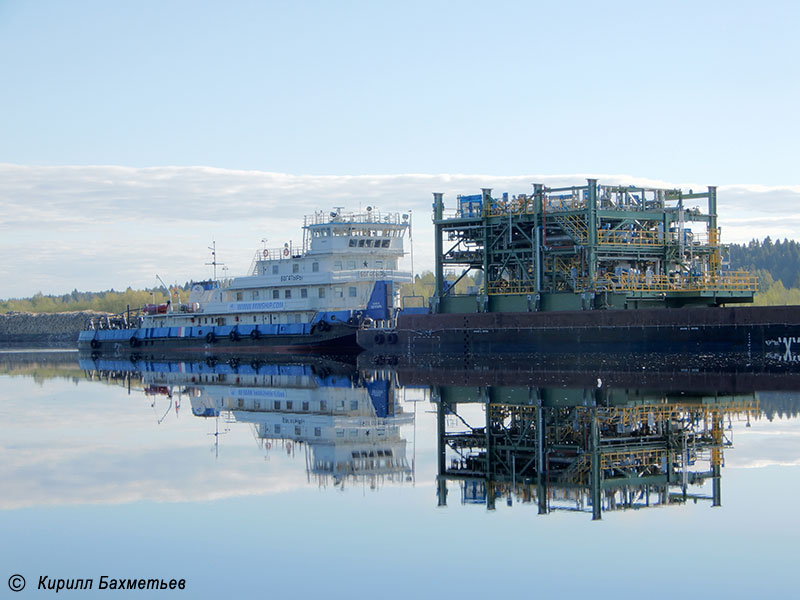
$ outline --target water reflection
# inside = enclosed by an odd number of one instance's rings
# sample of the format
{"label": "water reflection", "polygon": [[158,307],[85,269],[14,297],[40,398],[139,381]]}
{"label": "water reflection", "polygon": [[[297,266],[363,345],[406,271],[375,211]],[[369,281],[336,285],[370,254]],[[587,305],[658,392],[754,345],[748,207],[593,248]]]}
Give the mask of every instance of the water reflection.
{"label": "water reflection", "polygon": [[[599,377],[594,388],[574,388],[437,386],[434,391],[438,421],[438,505],[447,505],[447,482],[458,482],[462,504],[485,504],[491,511],[503,497],[510,507],[514,500],[538,505],[540,515],[556,510],[588,511],[599,520],[603,511],[647,507],[707,499],[713,506],[721,505],[721,471],[724,449],[732,445],[732,420],[748,422],[758,414],[758,401],[754,392],[731,395],[672,395],[664,393],[605,387]],[[711,491],[701,491],[709,480]]]}
{"label": "water reflection", "polygon": [[303,457],[308,478],[322,487],[331,484],[339,488],[356,484],[376,489],[385,484],[412,481],[413,471],[407,456],[407,441],[401,434],[400,427],[414,423],[414,415],[406,413],[397,401],[394,378],[382,372],[361,372],[353,365],[322,359],[290,364],[244,361],[240,359],[174,362],[151,360],[136,361],[81,358],[81,366],[91,379],[117,382],[128,386],[141,385],[145,394],[168,398],[165,416],[174,405],[176,412],[182,400],[188,397],[194,417],[216,420],[214,433],[215,453],[219,451],[220,437],[237,424],[249,425],[260,448],[267,455],[278,452]]}
{"label": "water reflection", "polygon": [[[228,467],[259,453],[275,462],[255,479],[285,480],[295,474],[310,484],[337,489],[358,486],[375,489],[421,481],[434,488],[438,505],[454,504],[454,491],[463,505],[480,504],[493,511],[498,503],[530,505],[536,512],[581,511],[599,519],[605,511],[703,501],[714,507],[722,504],[722,478],[726,451],[732,447],[734,432],[760,417],[798,416],[798,375],[725,370],[642,371],[624,366],[568,369],[569,365],[534,365],[512,362],[438,366],[402,365],[377,367],[321,359],[274,362],[238,357],[183,360],[80,358],[78,372],[74,356],[66,354],[62,365],[50,355],[0,360],[0,370],[41,379],[48,374],[119,385],[148,398],[158,424],[176,413],[191,414],[191,421],[209,423],[194,430],[193,439],[209,434],[215,456],[225,449],[227,434],[250,430],[259,449],[243,448]],[[404,399],[410,389],[434,410],[418,414]],[[425,452],[415,461],[418,429]],[[770,457],[779,453],[772,442]],[[165,473],[177,464],[166,462]]]}

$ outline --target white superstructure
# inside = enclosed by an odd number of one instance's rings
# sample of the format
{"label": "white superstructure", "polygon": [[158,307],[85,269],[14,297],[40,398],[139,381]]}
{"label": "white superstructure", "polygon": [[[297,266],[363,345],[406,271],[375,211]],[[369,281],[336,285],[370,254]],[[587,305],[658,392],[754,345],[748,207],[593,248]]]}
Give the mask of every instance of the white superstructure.
{"label": "white superstructure", "polygon": [[[207,281],[193,284],[187,304],[173,304],[168,311],[144,316],[143,327],[227,326],[245,325],[311,323],[331,314],[334,320],[369,317],[379,321],[383,312],[390,311],[393,304],[393,285],[411,281],[411,272],[399,270],[398,264],[404,253],[404,240],[409,227],[409,216],[396,213],[383,213],[369,207],[363,212],[347,213],[337,210],[329,213],[319,212],[304,218],[302,244],[287,243],[277,248],[264,247],[256,251],[248,275],[221,281]],[[375,317],[370,314],[370,304],[374,304]],[[383,305],[384,311],[377,310]]]}

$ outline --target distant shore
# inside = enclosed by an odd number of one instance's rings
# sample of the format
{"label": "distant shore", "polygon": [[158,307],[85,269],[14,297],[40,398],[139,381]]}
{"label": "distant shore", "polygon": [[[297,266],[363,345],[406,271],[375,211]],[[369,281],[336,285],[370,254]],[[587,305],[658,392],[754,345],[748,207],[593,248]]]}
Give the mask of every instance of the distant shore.
{"label": "distant shore", "polygon": [[7,347],[56,347],[60,348],[77,347],[78,332],[83,329],[88,319],[105,314],[92,311],[78,311],[61,313],[29,313],[15,312],[0,314],[0,346]]}

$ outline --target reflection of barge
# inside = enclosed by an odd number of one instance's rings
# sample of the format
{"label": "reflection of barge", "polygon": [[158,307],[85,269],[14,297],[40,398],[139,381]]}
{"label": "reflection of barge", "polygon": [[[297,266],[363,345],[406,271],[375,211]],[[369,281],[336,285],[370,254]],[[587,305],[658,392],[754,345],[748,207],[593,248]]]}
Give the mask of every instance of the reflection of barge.
{"label": "reflection of barge", "polygon": [[[587,185],[556,189],[535,185],[533,194],[495,199],[487,189],[479,196],[459,196],[457,211],[446,215],[441,194],[435,194],[434,211],[436,258],[436,288],[429,310],[407,309],[399,314],[395,330],[358,332],[359,345],[378,354],[491,353],[618,353],[709,354],[734,356],[738,362],[794,363],[800,337],[800,307],[723,307],[727,304],[751,302],[758,285],[750,274],[727,270],[717,222],[716,188],[701,192],[604,186],[591,179]],[[480,282],[480,289],[457,294],[457,283],[468,274]],[[694,204],[705,202],[704,211]]]}

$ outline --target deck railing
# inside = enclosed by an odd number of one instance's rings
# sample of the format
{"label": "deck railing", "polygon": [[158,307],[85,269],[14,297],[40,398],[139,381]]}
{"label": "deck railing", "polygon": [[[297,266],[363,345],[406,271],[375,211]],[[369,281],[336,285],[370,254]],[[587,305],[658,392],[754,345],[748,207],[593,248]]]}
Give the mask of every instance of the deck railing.
{"label": "deck railing", "polygon": [[[599,277],[595,282],[594,291],[633,292],[639,293],[680,292],[758,292],[758,278],[745,271],[726,271],[715,275],[704,274],[700,275],[660,275],[644,273],[623,273],[619,275],[608,275]],[[501,280],[489,283],[488,294],[499,295],[531,294],[537,292],[533,281],[509,281]],[[589,290],[587,278],[578,277],[569,279],[577,292]]]}

